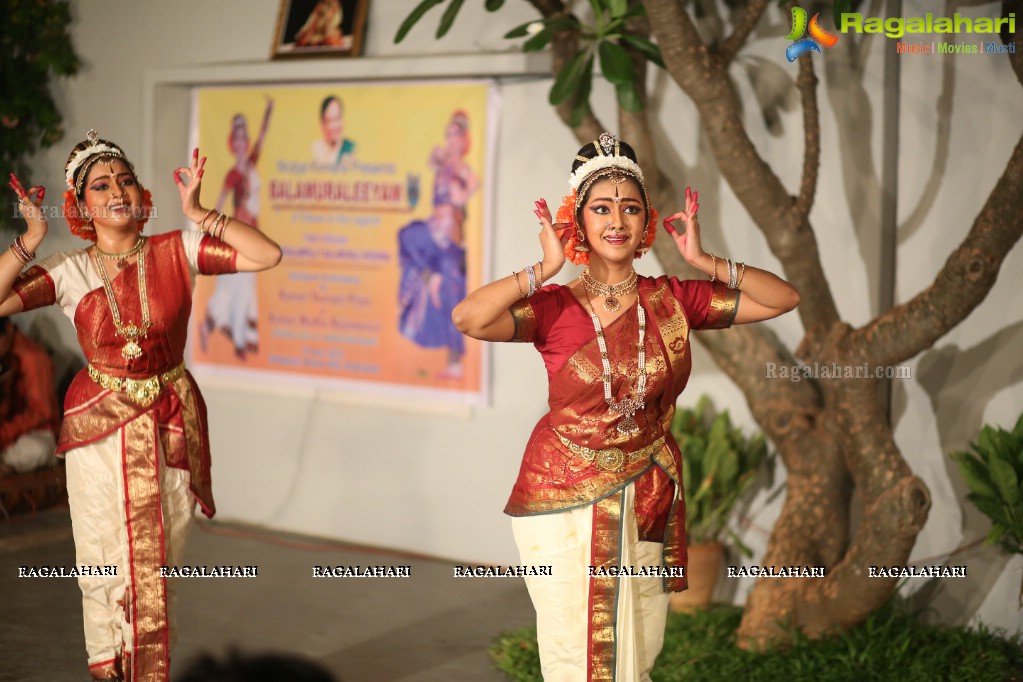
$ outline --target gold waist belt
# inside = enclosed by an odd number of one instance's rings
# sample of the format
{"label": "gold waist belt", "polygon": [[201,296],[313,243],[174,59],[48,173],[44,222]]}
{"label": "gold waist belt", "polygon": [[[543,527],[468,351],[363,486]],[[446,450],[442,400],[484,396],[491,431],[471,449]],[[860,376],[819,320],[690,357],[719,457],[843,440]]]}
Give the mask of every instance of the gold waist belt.
{"label": "gold waist belt", "polygon": [[555,431],[562,443],[574,454],[588,461],[594,462],[599,470],[614,472],[622,470],[627,460],[630,464],[640,460],[647,459],[651,457],[665,445],[665,436],[660,437],[652,443],[640,449],[628,453],[617,447],[597,450],[578,445],[570,441],[561,434]]}
{"label": "gold waist belt", "polygon": [[126,393],[129,399],[143,407],[147,407],[153,403],[159,395],[164,387],[185,375],[185,365],[182,363],[166,372],[142,379],[135,379],[112,376],[99,370],[90,364],[88,368],[88,373],[91,379],[101,387],[107,390]]}

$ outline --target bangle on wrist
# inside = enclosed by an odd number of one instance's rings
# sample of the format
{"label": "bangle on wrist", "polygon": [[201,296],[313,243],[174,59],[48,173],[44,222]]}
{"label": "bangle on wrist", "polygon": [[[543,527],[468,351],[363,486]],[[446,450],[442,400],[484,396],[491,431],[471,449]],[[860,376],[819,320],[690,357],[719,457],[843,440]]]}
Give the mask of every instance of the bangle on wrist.
{"label": "bangle on wrist", "polygon": [[712,259],[712,263],[713,265],[711,277],[710,281],[713,283],[717,280],[717,259],[715,254],[711,253],[710,255]]}
{"label": "bangle on wrist", "polygon": [[515,281],[516,286],[521,297],[523,299],[527,298],[527,294],[523,290],[518,275],[521,273],[517,271],[513,271],[512,276]]}
{"label": "bangle on wrist", "polygon": [[205,223],[209,216],[215,212],[215,209],[210,209],[202,219],[196,223],[200,232],[207,233],[205,226],[204,228]]}

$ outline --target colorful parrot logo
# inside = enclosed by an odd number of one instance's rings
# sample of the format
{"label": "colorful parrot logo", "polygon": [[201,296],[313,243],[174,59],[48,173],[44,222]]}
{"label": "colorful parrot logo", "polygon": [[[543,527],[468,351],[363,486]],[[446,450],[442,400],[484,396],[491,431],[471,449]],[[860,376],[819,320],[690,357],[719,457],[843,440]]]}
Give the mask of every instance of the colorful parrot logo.
{"label": "colorful parrot logo", "polygon": [[[785,53],[789,62],[793,62],[804,54],[811,51],[822,52],[821,47],[830,48],[838,42],[838,36],[823,29],[818,22],[819,13],[815,14],[807,26],[807,13],[802,7],[792,7],[792,30],[785,40],[794,41],[786,49]],[[808,27],[810,37],[802,38]]]}

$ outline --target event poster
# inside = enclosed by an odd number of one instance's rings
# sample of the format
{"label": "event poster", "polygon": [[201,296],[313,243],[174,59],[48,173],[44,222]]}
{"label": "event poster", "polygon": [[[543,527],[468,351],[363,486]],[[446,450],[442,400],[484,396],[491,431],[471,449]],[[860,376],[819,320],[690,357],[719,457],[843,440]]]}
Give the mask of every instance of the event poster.
{"label": "event poster", "polygon": [[484,401],[486,370],[481,344],[459,334],[450,320],[454,304],[483,282],[488,226],[488,173],[496,111],[489,82],[473,82],[200,88],[196,89],[193,138],[206,160],[201,202],[262,230],[281,245],[284,255],[280,267],[264,272],[198,278],[191,322],[190,364],[200,373],[262,384],[286,384],[470,404]]}

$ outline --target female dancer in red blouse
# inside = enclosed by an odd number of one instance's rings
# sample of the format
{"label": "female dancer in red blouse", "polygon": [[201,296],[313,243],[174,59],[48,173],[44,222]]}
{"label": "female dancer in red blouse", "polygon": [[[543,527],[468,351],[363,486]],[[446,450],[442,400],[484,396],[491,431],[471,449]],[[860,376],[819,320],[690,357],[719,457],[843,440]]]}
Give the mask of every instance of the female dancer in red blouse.
{"label": "female dancer in red blouse", "polygon": [[13,174],[10,180],[29,230],[0,255],[0,317],[56,303],[73,323],[88,366],[76,376],[67,394],[58,450],[66,459],[66,476],[78,567],[112,567],[113,575],[89,573],[80,576],[89,667],[93,678],[162,682],[169,680],[169,655],[173,634],[169,605],[171,588],[160,568],[178,563],[196,500],[206,515],[213,516],[206,408],[196,385],[182,363],[195,276],[264,270],[276,266],[282,254],[278,245],[250,225],[199,205],[203,160],[195,149],[190,166],[174,170],[184,214],[200,228],[145,237],[141,233],[153,203],[121,148],[92,132],[73,149],[66,165],[65,215],[74,234],[93,243],[84,249],[57,253],[24,271],[48,232],[41,187],[24,188]]}
{"label": "female dancer in red blouse", "polygon": [[[685,590],[686,548],[681,454],[669,433],[676,402],[691,371],[689,331],[765,320],[795,308],[800,297],[793,287],[773,274],[703,252],[696,215],[698,196],[687,189],[685,210],[669,217],[664,224],[686,261],[711,277],[709,281],[639,277],[632,263],[650,248],[656,233],[656,213],[650,206],[633,149],[606,133],[577,154],[570,179],[572,190],[558,211],[555,225],[544,199],[536,203],[543,257],[539,263],[476,290],[455,308],[452,319],[463,333],[482,340],[532,342],[542,355],[549,377],[549,411],[537,424],[527,444],[518,478],[505,511],[514,518],[513,529],[523,565],[553,566],[552,575],[525,579],[536,610],[542,672],[546,682],[646,681],[662,645],[669,591]],[[542,285],[561,270],[566,258],[589,267],[568,285]],[[683,220],[686,231],[677,233],[670,221]],[[643,577],[623,577],[623,570]]]}

